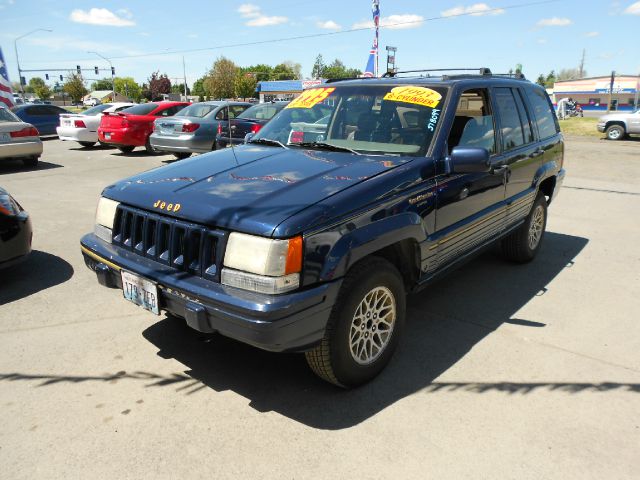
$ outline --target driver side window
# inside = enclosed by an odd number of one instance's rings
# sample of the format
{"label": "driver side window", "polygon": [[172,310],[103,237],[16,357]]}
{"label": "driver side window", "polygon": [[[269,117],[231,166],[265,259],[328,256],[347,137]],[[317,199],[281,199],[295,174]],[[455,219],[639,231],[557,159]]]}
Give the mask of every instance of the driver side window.
{"label": "driver side window", "polygon": [[456,111],[456,115],[448,139],[449,154],[455,146],[466,147],[475,147],[484,148],[488,150],[490,154],[496,154],[496,139],[494,125],[494,120],[492,112],[487,89],[475,89],[464,91],[461,96]]}

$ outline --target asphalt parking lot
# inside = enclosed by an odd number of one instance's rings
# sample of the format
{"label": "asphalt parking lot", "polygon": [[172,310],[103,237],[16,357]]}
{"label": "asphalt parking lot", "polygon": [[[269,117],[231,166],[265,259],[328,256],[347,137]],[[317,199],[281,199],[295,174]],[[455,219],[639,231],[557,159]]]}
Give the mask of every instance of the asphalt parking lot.
{"label": "asphalt parking lot", "polygon": [[20,163],[0,165],[0,181],[31,214],[34,227],[34,252],[27,262],[0,273],[0,462],[3,478],[320,478],[637,478],[640,465],[640,255],[640,141],[611,142],[573,137],[567,141],[565,188],[550,209],[548,232],[540,255],[533,264],[514,267],[488,252],[409,301],[407,333],[390,366],[371,385],[345,392],[322,382],[308,370],[302,355],[265,353],[220,337],[200,335],[177,321],[152,315],[123,300],[118,291],[102,288],[82,261],[78,239],[92,228],[96,201],[103,187],[122,177],[166,163],[172,156],[149,156],[142,151],[127,155],[110,148],[87,149],[57,140],[46,141],[40,167],[26,171]]}

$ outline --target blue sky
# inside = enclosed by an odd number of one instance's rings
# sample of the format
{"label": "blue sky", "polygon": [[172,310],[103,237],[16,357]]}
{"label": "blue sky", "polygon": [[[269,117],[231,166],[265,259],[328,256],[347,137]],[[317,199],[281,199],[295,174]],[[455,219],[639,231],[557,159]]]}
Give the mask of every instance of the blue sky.
{"label": "blue sky", "polygon": [[[53,32],[38,32],[21,39],[18,43],[22,68],[74,68],[78,63],[84,68],[107,67],[106,61],[86,52],[92,50],[111,58],[118,76],[132,76],[141,83],[156,69],[173,77],[182,77],[182,54],[172,54],[174,50],[194,49],[320,33],[338,32],[368,25],[371,15],[370,0],[255,0],[243,2],[189,0],[184,2],[139,0],[118,1],[0,0],[0,42],[12,81],[18,81],[13,42],[15,38],[36,28],[48,28]],[[628,74],[640,73],[640,52],[637,46],[640,27],[640,0],[561,0],[551,3],[511,9],[506,7],[529,3],[536,0],[489,0],[485,2],[461,0],[381,0],[382,25],[393,24],[380,30],[381,68],[385,60],[384,46],[391,45],[398,47],[397,61],[400,69],[475,66],[488,66],[501,73],[521,62],[527,76],[534,79],[540,72],[578,66],[583,47],[586,51],[586,69],[590,76],[607,75],[613,70]],[[206,71],[221,54],[244,66],[259,63],[276,64],[286,60],[302,63],[304,76],[309,76],[315,56],[321,52],[327,61],[338,57],[349,66],[364,69],[372,39],[372,31],[367,30],[314,38],[285,41],[260,45],[214,49],[184,54],[189,85]],[[160,51],[165,55],[139,56]],[[465,12],[475,13],[469,16],[452,16]]]}

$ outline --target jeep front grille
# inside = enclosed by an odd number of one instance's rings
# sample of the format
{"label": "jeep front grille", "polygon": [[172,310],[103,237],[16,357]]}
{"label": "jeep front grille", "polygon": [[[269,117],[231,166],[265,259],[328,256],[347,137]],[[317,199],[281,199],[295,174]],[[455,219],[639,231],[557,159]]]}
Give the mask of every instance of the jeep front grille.
{"label": "jeep front grille", "polygon": [[224,231],[211,229],[204,226],[183,221],[122,205],[118,206],[114,222],[113,235],[113,244],[175,269],[218,282],[220,281],[220,273],[227,236]]}

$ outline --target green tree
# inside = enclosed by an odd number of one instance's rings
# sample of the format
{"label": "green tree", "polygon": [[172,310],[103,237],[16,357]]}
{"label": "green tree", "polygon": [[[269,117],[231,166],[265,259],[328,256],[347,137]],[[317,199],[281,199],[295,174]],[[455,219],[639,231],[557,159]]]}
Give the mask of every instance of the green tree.
{"label": "green tree", "polygon": [[64,84],[63,88],[66,93],[68,93],[74,102],[78,102],[88,93],[85,87],[84,82],[82,76],[76,73],[70,72],[65,83]]}
{"label": "green tree", "polygon": [[[184,95],[184,83],[178,83],[180,84],[175,84],[171,85],[171,93],[177,93],[183,95]],[[189,87],[187,85],[187,95],[191,95],[191,91]]]}
{"label": "green tree", "polygon": [[132,100],[139,102],[142,97],[142,89],[140,85],[131,77],[115,77],[114,79],[115,89],[119,94],[123,95]]}
{"label": "green tree", "polygon": [[555,82],[556,82],[556,75],[554,70],[550,70],[552,71],[546,76],[545,81],[545,87],[547,88],[551,88],[553,87]]}
{"label": "green tree", "polygon": [[244,73],[239,69],[236,77],[235,84],[235,94],[237,97],[245,99],[254,97],[257,83],[254,74],[250,73]]}
{"label": "green tree", "polygon": [[152,73],[148,80],[148,93],[150,97],[149,99],[153,101],[159,100],[162,98],[162,94],[167,94],[171,92],[171,83],[169,79],[166,74],[159,74],[159,71],[157,71]]}
{"label": "green tree", "polygon": [[34,77],[29,80],[29,87],[32,92],[36,94],[37,97],[44,100],[49,98],[51,95],[51,91],[49,87],[48,87],[43,79],[39,77]]}
{"label": "green tree", "polygon": [[361,76],[362,74],[361,70],[353,68],[347,68],[341,60],[335,59],[332,63],[324,67],[323,74],[323,78],[353,78]]}
{"label": "green tree", "polygon": [[232,98],[235,94],[235,82],[238,68],[233,61],[221,56],[214,63],[207,75],[204,81],[204,88],[209,94],[215,98]]}
{"label": "green tree", "polygon": [[324,74],[325,66],[323,58],[321,54],[318,54],[314,62],[314,66],[312,70],[311,77],[315,79],[323,78]]}
{"label": "green tree", "polygon": [[[558,73],[556,77],[556,81],[569,80],[577,79],[581,78],[581,73],[579,68],[567,68],[565,69],[561,69],[559,73]],[[583,70],[582,74],[584,78],[588,75],[586,71]]]}
{"label": "green tree", "polygon": [[294,77],[294,79],[298,79],[298,80],[303,78],[302,71],[302,67],[300,63],[298,63],[291,61],[288,60],[283,62],[283,66],[284,65],[293,73]]}
{"label": "green tree", "polygon": [[537,84],[542,86],[545,87],[546,87],[546,79],[544,75],[545,74],[540,74],[536,81]]}
{"label": "green tree", "polygon": [[277,65],[273,68],[272,75],[271,74],[273,80],[292,80],[296,79],[296,73],[288,64],[282,63]]}
{"label": "green tree", "polygon": [[255,74],[256,82],[265,81],[272,79],[273,68],[271,66],[264,64],[259,64],[240,69],[244,73],[251,73]]}
{"label": "green tree", "polygon": [[197,79],[194,83],[191,91],[193,95],[197,95],[198,96],[200,101],[203,101],[205,96],[207,96],[207,93],[205,92],[204,83],[204,77]]}
{"label": "green tree", "polygon": [[93,91],[102,90],[106,90],[111,91],[112,89],[112,82],[110,78],[103,78],[92,83],[91,86],[91,90]]}

